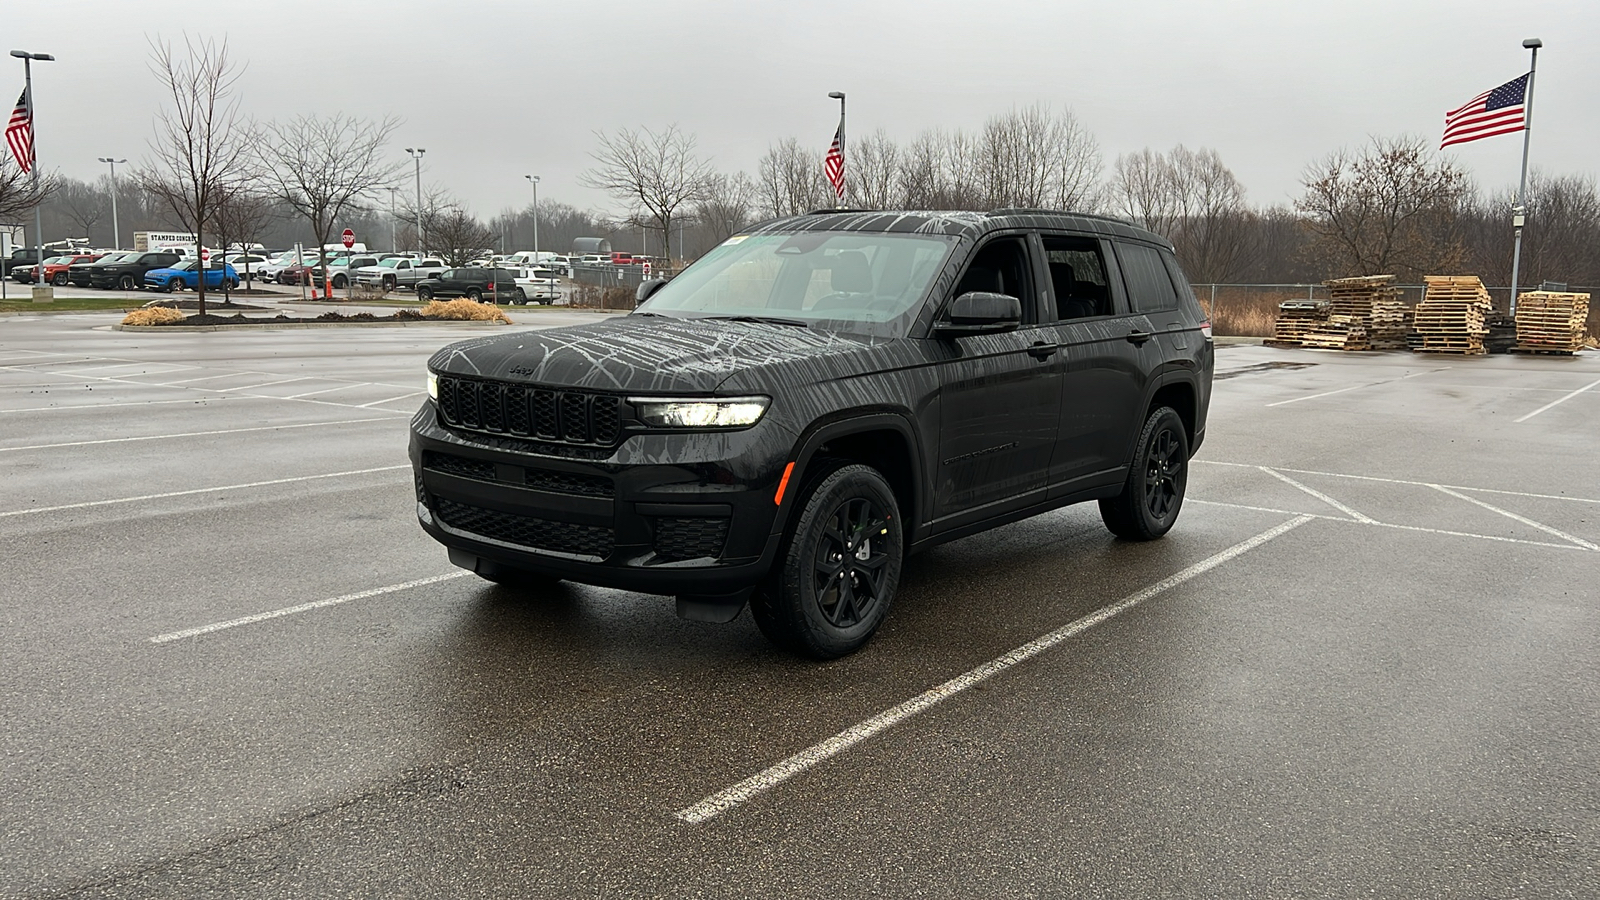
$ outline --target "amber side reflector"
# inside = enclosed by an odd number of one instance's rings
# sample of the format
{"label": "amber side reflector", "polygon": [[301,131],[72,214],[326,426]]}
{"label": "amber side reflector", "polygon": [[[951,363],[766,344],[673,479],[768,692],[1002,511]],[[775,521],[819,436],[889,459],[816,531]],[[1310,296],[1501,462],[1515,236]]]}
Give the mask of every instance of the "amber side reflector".
{"label": "amber side reflector", "polygon": [[795,462],[789,462],[786,466],[776,492],[774,501],[776,505],[781,505],[785,492],[794,468]]}

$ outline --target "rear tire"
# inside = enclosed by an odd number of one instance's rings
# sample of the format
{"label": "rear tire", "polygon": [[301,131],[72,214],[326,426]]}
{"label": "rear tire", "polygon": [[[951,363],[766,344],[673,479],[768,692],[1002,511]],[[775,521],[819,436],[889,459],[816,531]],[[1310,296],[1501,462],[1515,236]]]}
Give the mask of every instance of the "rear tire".
{"label": "rear tire", "polygon": [[1171,407],[1160,407],[1151,413],[1141,431],[1130,470],[1121,493],[1115,497],[1099,500],[1103,523],[1115,535],[1126,540],[1147,541],[1163,537],[1176,522],[1185,495],[1189,456],[1189,443],[1182,419]]}
{"label": "rear tire", "polygon": [[513,291],[511,301],[513,305],[526,305],[528,301],[525,293],[520,287]]}
{"label": "rear tire", "polygon": [[465,291],[465,299],[475,302],[482,302],[482,293],[474,287]]}
{"label": "rear tire", "polygon": [[770,641],[794,653],[822,660],[843,657],[863,647],[886,617],[896,592],[903,559],[903,532],[894,493],[882,475],[868,465],[846,464],[822,469],[799,491],[796,519],[771,574],[752,599],[752,614],[759,628]]}

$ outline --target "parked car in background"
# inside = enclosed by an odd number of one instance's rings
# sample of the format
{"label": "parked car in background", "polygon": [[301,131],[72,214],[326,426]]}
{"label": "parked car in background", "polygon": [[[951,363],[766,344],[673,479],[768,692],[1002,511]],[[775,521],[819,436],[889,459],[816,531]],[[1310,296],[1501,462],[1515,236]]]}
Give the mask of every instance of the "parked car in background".
{"label": "parked car in background", "polygon": [[181,261],[179,255],[169,250],[130,254],[108,265],[94,265],[90,270],[90,286],[98,288],[114,288],[122,290],[136,290],[143,287],[145,273],[153,269],[170,267]]}
{"label": "parked car in background", "polygon": [[292,285],[309,284],[320,287],[323,282],[320,265],[314,263],[309,265],[292,265],[285,268],[280,271],[277,278],[278,283],[285,285]]}
{"label": "parked car in background", "polygon": [[[144,273],[144,285],[146,289],[170,292],[180,289],[197,290],[200,280],[199,263],[195,260],[184,260],[170,267],[153,269]],[[204,272],[207,290],[221,290],[225,284],[230,288],[238,288],[241,282],[236,270],[226,263],[212,263]]]}
{"label": "parked car in background", "polygon": [[350,285],[350,270],[358,270],[365,267],[377,265],[381,260],[375,255],[355,255],[332,262],[329,266],[329,274],[334,288],[342,289]]}
{"label": "parked car in background", "polygon": [[[103,254],[79,254],[75,255],[60,255],[46,258],[44,265],[44,282],[58,286],[68,285],[68,270],[71,265],[79,263],[92,262],[102,258]],[[37,267],[30,265],[26,267],[17,267],[12,270],[12,278],[22,284],[35,283]]]}
{"label": "parked car in background", "polygon": [[446,267],[442,260],[430,258],[420,260],[403,257],[396,257],[378,261],[377,265],[364,267],[356,270],[356,279],[358,284],[380,288],[386,291],[404,287],[409,288],[415,287],[418,283],[443,271]]}
{"label": "parked car in background", "polygon": [[226,255],[225,260],[226,264],[234,266],[242,278],[249,280],[260,278],[262,266],[269,262],[270,258],[264,255],[252,253],[233,252]]}
{"label": "parked car in background", "polygon": [[279,282],[282,271],[292,266],[303,265],[316,265],[320,260],[320,255],[314,251],[302,251],[288,250],[262,265],[262,277],[264,281],[273,282]]}
{"label": "parked car in background", "polygon": [[515,282],[522,291],[526,301],[549,305],[561,298],[559,277],[555,271],[545,268],[512,267],[511,271]]}
{"label": "parked car in background", "polygon": [[13,250],[10,256],[4,258],[0,263],[4,272],[0,272],[0,276],[10,275],[16,267],[35,265],[39,259],[34,247],[26,247]]}
{"label": "parked car in background", "polygon": [[522,288],[516,284],[512,270],[501,268],[468,267],[448,269],[417,283],[416,290],[418,300],[463,298],[480,302],[486,300],[517,304],[526,303],[527,299]]}
{"label": "parked car in background", "polygon": [[136,251],[113,251],[92,262],[74,263],[67,268],[67,277],[70,284],[80,287],[86,287],[91,286],[93,271],[96,267],[112,265],[125,259],[136,257],[140,254]]}

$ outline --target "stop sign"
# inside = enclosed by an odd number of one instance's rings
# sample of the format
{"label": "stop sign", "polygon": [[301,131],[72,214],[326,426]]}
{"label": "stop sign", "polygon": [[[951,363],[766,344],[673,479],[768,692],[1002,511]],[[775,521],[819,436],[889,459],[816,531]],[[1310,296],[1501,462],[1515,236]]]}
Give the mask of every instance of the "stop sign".
{"label": "stop sign", "polygon": [[346,249],[352,248],[355,241],[355,235],[352,229],[347,228],[342,233],[341,238],[343,245]]}
{"label": "stop sign", "polygon": [[200,255],[203,263],[207,263],[212,252],[207,248],[201,248]]}

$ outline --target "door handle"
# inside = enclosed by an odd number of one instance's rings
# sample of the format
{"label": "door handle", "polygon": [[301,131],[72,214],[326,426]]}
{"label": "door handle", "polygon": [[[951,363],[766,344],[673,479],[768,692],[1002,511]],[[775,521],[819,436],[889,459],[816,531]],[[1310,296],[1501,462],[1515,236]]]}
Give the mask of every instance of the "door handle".
{"label": "door handle", "polygon": [[1135,330],[1126,335],[1126,340],[1135,345],[1142,345],[1153,337],[1152,332],[1147,332]]}
{"label": "door handle", "polygon": [[1028,354],[1037,360],[1042,361],[1047,359],[1057,351],[1058,345],[1041,342],[1036,342],[1027,349]]}

